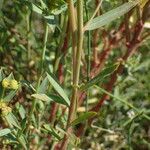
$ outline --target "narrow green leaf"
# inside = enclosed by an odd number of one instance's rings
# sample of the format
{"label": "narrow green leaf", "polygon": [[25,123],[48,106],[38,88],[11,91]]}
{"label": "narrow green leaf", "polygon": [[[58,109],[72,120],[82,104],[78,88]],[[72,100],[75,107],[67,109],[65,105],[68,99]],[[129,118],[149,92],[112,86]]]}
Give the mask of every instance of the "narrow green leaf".
{"label": "narrow green leaf", "polygon": [[68,103],[65,101],[64,100],[62,97],[52,94],[47,95],[54,101],[57,103],[65,105],[68,107],[69,107]]}
{"label": "narrow green leaf", "polygon": [[49,84],[48,79],[46,76],[40,85],[37,90],[37,93],[45,93],[48,86],[48,82]]}
{"label": "narrow green leaf", "polygon": [[54,15],[58,15],[62,13],[62,12],[67,10],[67,4],[62,5],[59,9],[57,9],[53,10],[52,12]]}
{"label": "narrow green leaf", "polygon": [[0,69],[0,83],[4,78],[4,76],[3,69]]}
{"label": "narrow green leaf", "polygon": [[43,127],[52,135],[57,139],[58,139],[60,142],[61,138],[55,130],[48,124],[44,124]]}
{"label": "narrow green leaf", "polygon": [[17,90],[9,92],[9,93],[5,98],[4,96],[4,101],[8,102],[11,101],[16,94]]}
{"label": "narrow green leaf", "polygon": [[74,146],[76,147],[80,142],[80,140],[76,135],[72,133],[68,133],[58,126],[56,126],[56,129],[62,134],[60,135],[64,134],[62,135],[67,135],[69,138],[69,143]]}
{"label": "narrow green leaf", "polygon": [[5,129],[0,130],[0,137],[1,137],[10,133],[11,133],[11,130],[9,128],[5,128]]}
{"label": "narrow green leaf", "polygon": [[118,65],[119,64],[115,64],[111,66],[106,68],[107,69],[102,70],[99,74],[88,82],[84,84],[84,85],[80,87],[81,90],[85,90],[89,88],[94,85],[95,85],[101,81],[105,78],[110,75],[117,69]]}
{"label": "narrow green leaf", "polygon": [[22,135],[21,135],[18,140],[19,140],[19,143],[23,146],[25,150],[28,150],[27,146],[27,142],[26,138]]}
{"label": "narrow green leaf", "polygon": [[94,117],[94,116],[98,114],[95,112],[86,112],[82,114],[78,117],[78,118],[71,122],[70,126],[74,126],[85,121],[90,118]]}
{"label": "narrow green leaf", "polygon": [[40,0],[41,5],[43,9],[47,9],[47,7],[44,1],[42,0]]}
{"label": "narrow green leaf", "polygon": [[52,76],[47,73],[47,76],[49,81],[54,88],[58,93],[65,101],[69,106],[70,104],[70,102],[68,97],[62,88],[58,83]]}
{"label": "narrow green leaf", "polygon": [[24,119],[26,114],[26,112],[23,106],[24,105],[19,104],[19,103],[18,101],[15,105],[15,106],[18,111],[21,118]]}
{"label": "narrow green leaf", "polygon": [[20,129],[20,127],[19,123],[17,119],[13,114],[14,113],[9,113],[9,114],[5,116],[5,118],[7,121],[9,125],[14,126]]}
{"label": "narrow green leaf", "polygon": [[32,92],[36,92],[36,90],[30,82],[23,80],[19,82],[22,84],[20,85],[23,85],[27,87],[27,88],[32,90]]}
{"label": "narrow green leaf", "polygon": [[26,112],[23,106],[21,104],[19,108],[19,113],[22,119],[24,119],[26,115]]}
{"label": "narrow green leaf", "polygon": [[59,96],[53,94],[49,94],[48,96],[45,94],[32,94],[31,96],[35,98],[46,102],[50,102],[53,101],[60,104],[66,105],[68,107],[69,106],[67,102],[66,104],[66,100],[65,102],[64,99]]}
{"label": "narrow green leaf", "polygon": [[85,30],[93,30],[101,27],[107,24],[121,16],[128,12],[140,2],[141,1],[137,0],[136,1],[124,3],[124,4],[104,14],[93,19],[89,22],[85,28]]}
{"label": "narrow green leaf", "polygon": [[41,7],[34,5],[36,4],[31,3],[32,5],[32,10],[37,13],[40,14],[42,14],[43,10],[42,12],[42,8],[39,8]]}
{"label": "narrow green leaf", "polygon": [[53,101],[45,94],[32,94],[31,96],[37,99],[39,99],[43,101],[48,102]]}

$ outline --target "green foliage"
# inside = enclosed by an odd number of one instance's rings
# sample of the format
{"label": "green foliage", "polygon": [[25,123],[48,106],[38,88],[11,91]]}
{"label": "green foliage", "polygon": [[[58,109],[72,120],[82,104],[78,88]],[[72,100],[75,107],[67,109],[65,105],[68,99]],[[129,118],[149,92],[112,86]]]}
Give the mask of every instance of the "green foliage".
{"label": "green foliage", "polygon": [[74,126],[85,121],[90,118],[94,117],[97,113],[93,112],[84,112],[86,113],[82,114],[76,119],[71,122],[70,126]]}
{"label": "green foliage", "polygon": [[[148,0],[139,0],[119,1],[103,0],[101,5],[99,5],[100,0],[84,0],[84,4],[79,0],[74,0],[70,1],[60,0],[0,0],[0,103],[0,149],[11,149],[15,150],[22,149],[28,150],[33,149],[38,150],[57,149],[61,149],[64,143],[67,143],[68,149],[131,149],[150,149],[149,133],[150,131],[149,125],[150,115],[149,107],[150,93],[150,53],[149,28],[142,25],[144,21],[149,25],[149,7],[150,5]],[[80,61],[78,56],[82,56]],[[74,4],[75,10],[72,9]]]}
{"label": "green foliage", "polygon": [[5,129],[0,130],[0,137],[3,136],[7,135],[7,134],[11,133],[11,130],[9,128],[5,128]]}
{"label": "green foliage", "polygon": [[114,20],[123,15],[129,11],[134,7],[141,1],[137,0],[133,2],[129,2],[122,5],[106,13],[91,20],[87,25],[85,29],[86,30],[93,30],[101,27],[108,24],[109,23]]}
{"label": "green foliage", "polygon": [[54,88],[64,100],[67,105],[69,106],[70,104],[69,98],[68,97],[64,91],[61,87],[57,82],[58,81],[55,81],[53,77],[49,74],[47,74],[48,79],[51,84],[51,86],[55,87]]}
{"label": "green foliage", "polygon": [[102,81],[107,77],[111,75],[118,67],[119,64],[115,64],[113,65],[108,67],[103,70],[95,77],[86,83],[84,83],[86,84],[81,86],[81,90],[85,90],[88,89],[94,85],[95,85],[101,81]]}

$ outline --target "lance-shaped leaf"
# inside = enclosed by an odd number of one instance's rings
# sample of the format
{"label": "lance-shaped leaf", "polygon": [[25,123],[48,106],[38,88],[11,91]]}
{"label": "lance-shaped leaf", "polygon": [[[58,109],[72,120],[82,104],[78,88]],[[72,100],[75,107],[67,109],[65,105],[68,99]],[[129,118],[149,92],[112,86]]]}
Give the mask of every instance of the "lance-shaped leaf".
{"label": "lance-shaped leaf", "polygon": [[85,30],[93,30],[101,27],[107,24],[121,16],[128,12],[139,3],[140,3],[140,0],[136,0],[136,1],[124,3],[124,4],[104,14],[93,19],[85,26]]}
{"label": "lance-shaped leaf", "polygon": [[32,94],[31,96],[35,98],[46,102],[50,102],[53,101],[60,104],[66,105],[68,107],[69,106],[67,102],[61,97],[53,94],[45,95],[47,94]]}
{"label": "lance-shaped leaf", "polygon": [[5,129],[0,130],[0,137],[4,136],[12,132],[11,131],[9,128],[5,128]]}
{"label": "lance-shaped leaf", "polygon": [[48,86],[48,82],[49,84],[48,79],[46,76],[40,85],[37,90],[37,93],[45,93]]}
{"label": "lance-shaped leaf", "polygon": [[58,93],[64,100],[69,106],[70,104],[70,102],[68,97],[65,92],[59,84],[52,76],[53,75],[51,75],[47,73],[47,76],[49,81],[54,88]]}
{"label": "lance-shaped leaf", "polygon": [[4,101],[8,102],[11,101],[16,94],[17,90],[9,92],[9,94],[8,95],[4,97]]}
{"label": "lance-shaped leaf", "polygon": [[89,112],[86,112],[82,114],[76,119],[70,123],[70,126],[74,126],[87,120],[95,116],[96,115],[98,114],[95,112],[91,112],[93,111]]}
{"label": "lance-shaped leaf", "polygon": [[108,67],[100,72],[97,76],[92,79],[80,87],[81,90],[85,90],[89,88],[94,85],[95,85],[111,74],[117,69],[118,65],[117,63],[113,65],[109,67]]}
{"label": "lance-shaped leaf", "polygon": [[14,113],[9,113],[9,114],[5,116],[5,118],[7,121],[9,125],[16,127],[19,129],[20,129],[20,127],[19,123],[17,119],[13,114]]}
{"label": "lance-shaped leaf", "polygon": [[32,94],[31,96],[35,98],[46,102],[50,102],[52,100],[45,94]]}
{"label": "lance-shaped leaf", "polygon": [[3,69],[0,69],[0,83],[4,78],[4,76]]}
{"label": "lance-shaped leaf", "polygon": [[56,139],[61,140],[61,138],[55,129],[53,129],[50,125],[46,124],[43,125],[44,129],[45,129],[52,135],[56,138]]}

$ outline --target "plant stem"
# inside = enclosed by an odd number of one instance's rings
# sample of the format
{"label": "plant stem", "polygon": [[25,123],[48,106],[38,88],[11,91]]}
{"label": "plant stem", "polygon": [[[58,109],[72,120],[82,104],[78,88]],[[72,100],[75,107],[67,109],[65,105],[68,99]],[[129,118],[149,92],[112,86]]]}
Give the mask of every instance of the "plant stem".
{"label": "plant stem", "polygon": [[41,65],[41,69],[40,67],[41,70],[40,72],[41,76],[43,72],[43,68],[45,57],[46,47],[48,36],[48,25],[45,21],[45,31],[44,35],[43,48],[42,52]]}
{"label": "plant stem", "polygon": [[76,18],[74,5],[73,0],[67,0],[68,6],[68,11],[70,24],[72,33],[72,43],[73,57],[73,82],[75,79],[75,70],[76,60],[76,56],[77,42],[76,37],[77,31]]}
{"label": "plant stem", "polygon": [[29,63],[30,60],[31,52],[29,40],[30,36],[31,27],[30,22],[31,12],[28,11],[26,16],[27,30],[27,59]]}
{"label": "plant stem", "polygon": [[[39,87],[42,76],[44,66],[44,62],[45,58],[46,47],[48,36],[48,25],[46,21],[45,23],[45,29],[44,36],[43,47],[42,51],[41,64],[40,71],[38,79],[37,88],[38,90],[38,86]],[[34,99],[32,105],[33,103],[31,110],[31,116],[33,114],[35,107],[36,103],[36,99]]]}
{"label": "plant stem", "polygon": [[[38,81],[36,89],[38,89],[38,88],[40,84],[41,79],[43,71],[43,66],[45,58],[45,54],[47,41],[48,35],[48,26],[46,22],[45,23],[45,31],[44,36],[43,47],[41,61],[40,71],[38,77]],[[31,123],[32,117],[32,116],[34,112],[36,104],[36,99],[33,99],[32,103],[31,110],[29,113],[29,122],[27,128],[28,130]]]}
{"label": "plant stem", "polygon": [[[81,0],[77,0],[77,7],[78,29],[78,35],[77,40],[78,38],[77,45],[77,52],[76,57],[75,59],[79,61],[76,61],[76,65],[74,69],[75,69],[74,72],[75,73],[73,83],[73,90],[72,95],[71,102],[69,110],[69,114],[67,124],[66,131],[68,135],[71,131],[71,128],[69,126],[73,119],[75,118],[77,109],[77,98],[79,82],[80,67],[82,51],[83,49],[82,50],[83,44],[83,1]],[[66,150],[67,149],[68,139],[67,135],[65,135],[61,146],[62,150]]]}
{"label": "plant stem", "polygon": [[[44,66],[44,62],[45,58],[46,47],[48,35],[48,25],[45,21],[45,31],[44,36],[43,47],[42,51],[41,64],[40,71],[38,79],[37,88],[38,90],[38,86],[39,87],[42,75]],[[31,112],[31,116],[33,114],[35,107],[36,103],[36,99],[34,99],[32,105]]]}
{"label": "plant stem", "polygon": [[[63,65],[61,63],[61,59],[65,57],[65,52],[67,48],[68,43],[69,29],[68,16],[66,15],[63,20],[63,24],[62,31],[65,31],[61,34],[60,38],[60,42],[59,42],[60,44],[56,50],[54,65],[54,74],[57,74],[57,76],[59,79],[60,84],[61,84],[61,80],[60,79],[62,75],[60,75],[60,73],[59,69],[62,68],[59,66]],[[54,102],[52,102],[51,107],[50,115],[49,120],[53,126],[55,121],[56,117],[56,114],[59,107],[59,104],[58,104]]]}
{"label": "plant stem", "polygon": [[[88,36],[87,41],[87,50],[88,48],[87,57],[87,83],[90,79],[90,55],[91,47],[91,43],[90,38],[91,40],[91,35],[90,31],[87,31],[87,38]],[[85,6],[86,18],[87,22],[89,19],[89,15],[88,8],[86,7],[88,7],[86,3],[86,0],[83,2],[85,2]],[[88,104],[89,94],[89,90],[87,90],[86,105],[86,111],[88,111]]]}

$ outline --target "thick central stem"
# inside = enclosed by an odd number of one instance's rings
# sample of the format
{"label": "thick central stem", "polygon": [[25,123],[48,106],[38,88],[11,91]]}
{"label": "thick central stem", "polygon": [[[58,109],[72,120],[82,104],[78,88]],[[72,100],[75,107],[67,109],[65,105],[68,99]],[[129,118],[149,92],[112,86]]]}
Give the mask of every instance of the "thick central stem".
{"label": "thick central stem", "polygon": [[[72,61],[76,62],[75,66],[73,67],[74,71],[73,70],[74,74],[73,83],[73,88],[71,102],[69,110],[69,112],[67,124],[66,131],[68,135],[70,134],[71,130],[71,128],[69,126],[71,122],[72,122],[76,115],[77,107],[77,98],[79,83],[80,68],[81,60],[82,51],[83,49],[82,50],[83,44],[83,0],[77,0],[77,15],[78,23],[77,21],[78,26],[77,27],[77,48],[76,57],[73,57],[73,59],[76,59]],[[65,135],[63,142],[61,146],[62,150],[66,150],[67,149],[68,139],[67,135]],[[70,0],[69,3],[72,3],[72,0]]]}

